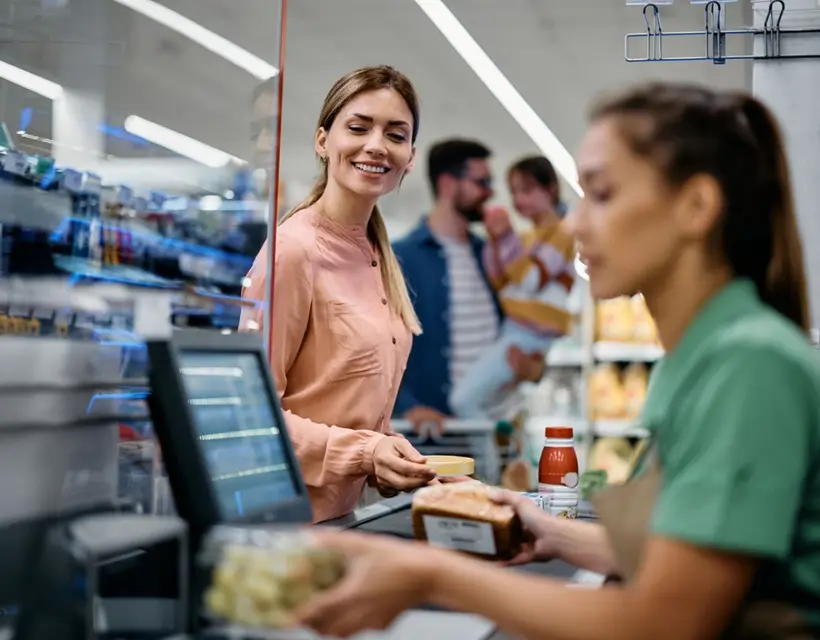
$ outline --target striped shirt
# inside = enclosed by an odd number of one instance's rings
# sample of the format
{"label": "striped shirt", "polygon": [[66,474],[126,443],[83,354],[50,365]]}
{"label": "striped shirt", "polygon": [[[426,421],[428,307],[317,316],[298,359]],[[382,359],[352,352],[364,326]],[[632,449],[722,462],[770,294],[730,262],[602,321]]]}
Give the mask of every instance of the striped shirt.
{"label": "striped shirt", "polygon": [[499,325],[492,294],[483,276],[469,243],[437,238],[444,250],[449,281],[450,309],[451,352],[449,362],[451,383],[455,385],[487,347],[495,341],[498,335]]}

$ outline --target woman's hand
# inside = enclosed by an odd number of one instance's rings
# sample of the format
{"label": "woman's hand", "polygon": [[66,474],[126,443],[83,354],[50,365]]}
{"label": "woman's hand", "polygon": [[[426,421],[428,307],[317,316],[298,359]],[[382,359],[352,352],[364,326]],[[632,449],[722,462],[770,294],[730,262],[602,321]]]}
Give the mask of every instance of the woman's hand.
{"label": "woman's hand", "polygon": [[379,486],[386,488],[392,488],[402,491],[408,491],[424,486],[436,477],[435,470],[426,465],[426,460],[405,438],[386,436],[377,444],[373,453],[373,473]]}
{"label": "woman's hand", "polygon": [[303,610],[297,613],[297,625],[309,627],[327,636],[345,638],[367,629],[385,629],[403,612],[423,602],[432,582],[430,567],[435,565],[439,552],[421,544],[404,542],[382,536],[334,532],[316,532],[317,544],[324,549],[332,549],[344,555],[347,561],[347,570],[343,581],[326,592],[316,596]]}
{"label": "woman's hand", "polygon": [[521,553],[507,563],[511,565],[519,565],[538,560],[548,560],[555,556],[555,549],[552,543],[552,532],[558,519],[545,512],[525,496],[508,491],[500,491],[493,494],[492,498],[496,503],[509,505],[514,509],[521,520],[529,539],[524,543]]}

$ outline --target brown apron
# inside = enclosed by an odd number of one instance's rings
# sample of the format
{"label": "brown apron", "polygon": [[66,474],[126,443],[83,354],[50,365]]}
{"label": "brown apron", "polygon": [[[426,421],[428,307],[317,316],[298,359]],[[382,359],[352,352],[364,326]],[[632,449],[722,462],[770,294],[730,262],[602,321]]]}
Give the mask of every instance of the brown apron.
{"label": "brown apron", "polygon": [[[597,492],[591,500],[601,523],[605,527],[613,549],[621,578],[627,582],[634,578],[640,566],[642,553],[648,538],[651,517],[661,484],[661,475],[655,451],[647,453],[647,464],[644,472],[623,485],[608,487]],[[744,603],[736,619],[722,638],[733,640],[811,640],[817,637],[798,610],[786,603],[766,601]]]}

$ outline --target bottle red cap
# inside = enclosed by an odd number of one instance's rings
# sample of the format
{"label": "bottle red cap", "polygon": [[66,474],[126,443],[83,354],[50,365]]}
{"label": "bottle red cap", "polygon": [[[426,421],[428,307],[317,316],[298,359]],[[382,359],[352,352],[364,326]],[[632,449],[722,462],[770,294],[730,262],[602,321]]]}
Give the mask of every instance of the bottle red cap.
{"label": "bottle red cap", "polygon": [[568,427],[545,427],[545,437],[555,439],[572,439],[574,436],[572,428]]}

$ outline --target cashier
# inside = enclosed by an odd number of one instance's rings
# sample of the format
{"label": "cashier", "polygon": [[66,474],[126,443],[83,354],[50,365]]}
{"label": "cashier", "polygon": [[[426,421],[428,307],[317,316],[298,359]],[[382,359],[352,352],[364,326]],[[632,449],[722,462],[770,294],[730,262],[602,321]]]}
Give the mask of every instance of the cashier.
{"label": "cashier", "polygon": [[[382,496],[423,486],[435,478],[435,473],[408,441],[391,431],[389,422],[414,335],[421,330],[377,205],[378,198],[394,190],[412,169],[419,123],[418,101],[410,80],[393,68],[381,66],[355,70],[336,82],[325,99],[315,132],[315,151],[321,166],[320,176],[306,200],[280,219],[273,267],[275,291],[271,312],[272,333],[271,368],[286,414],[287,424],[317,522],[350,513],[360,502],[366,482]],[[263,301],[269,288],[266,242],[249,271],[243,297]],[[240,320],[241,330],[259,330],[263,322],[260,310],[244,311]]]}
{"label": "cashier", "polygon": [[309,604],[300,618],[311,627],[342,638],[361,628],[386,626],[403,610],[423,602],[485,616],[516,637],[539,639],[611,639],[820,638],[820,357],[808,345],[808,307],[801,245],[781,135],[771,112],[753,97],[665,83],[638,89],[597,106],[580,151],[579,170],[585,198],[567,220],[587,267],[593,295],[600,300],[642,291],[668,353],[655,369],[642,419],[652,435],[648,451],[627,484],[602,490],[595,498],[600,524],[553,520],[516,495],[498,495],[518,510],[535,541],[526,558],[558,557],[578,566],[620,577],[623,582],[595,590],[569,589],[557,581],[523,574],[446,551],[390,540],[339,533],[323,536],[324,543],[345,553],[351,565],[344,581]]}

